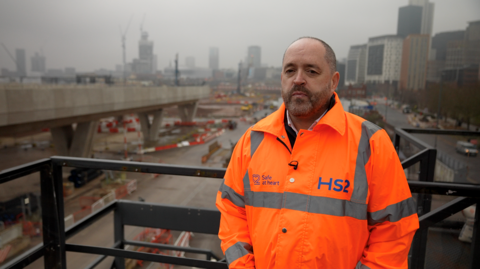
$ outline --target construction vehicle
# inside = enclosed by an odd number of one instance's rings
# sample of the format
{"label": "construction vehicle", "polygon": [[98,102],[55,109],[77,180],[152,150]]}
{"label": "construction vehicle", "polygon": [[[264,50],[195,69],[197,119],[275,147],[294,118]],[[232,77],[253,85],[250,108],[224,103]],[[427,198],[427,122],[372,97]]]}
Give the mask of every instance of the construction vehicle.
{"label": "construction vehicle", "polygon": [[241,107],[241,110],[244,111],[250,111],[252,109],[252,105],[250,104],[246,105],[245,105]]}

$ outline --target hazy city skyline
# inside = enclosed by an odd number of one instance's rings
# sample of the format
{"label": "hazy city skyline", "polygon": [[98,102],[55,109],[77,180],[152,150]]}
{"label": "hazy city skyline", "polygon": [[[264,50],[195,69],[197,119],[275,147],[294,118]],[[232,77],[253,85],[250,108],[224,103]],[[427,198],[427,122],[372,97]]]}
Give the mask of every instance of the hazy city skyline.
{"label": "hazy city skyline", "polygon": [[[126,2],[112,1],[89,1],[61,2],[48,0],[40,2],[32,1],[0,1],[0,39],[14,55],[17,48],[25,49],[27,61],[27,72],[30,72],[30,58],[43,47],[47,69],[74,67],[80,72],[91,71],[102,68],[113,70],[116,64],[122,64],[122,53],[119,26],[124,31],[132,14],[133,19],[126,35],[127,63],[138,57],[138,42],[140,38],[140,25],[145,14],[143,29],[149,33],[149,38],[155,43],[154,52],[158,57],[158,69],[162,70],[174,60],[175,54],[179,53],[181,63],[185,63],[185,56],[195,57],[195,66],[208,67],[209,47],[219,47],[219,67],[237,69],[239,61],[244,60],[249,46],[260,46],[262,51],[262,64],[276,67],[281,65],[281,57],[286,47],[298,37],[308,35],[322,38],[333,47],[339,59],[345,58],[351,45],[367,43],[369,37],[396,33],[399,7],[408,5],[408,0],[329,1],[327,6],[325,1],[298,1],[294,3],[286,1],[175,1],[162,2],[156,1]],[[435,4],[433,34],[447,31],[464,30],[470,21],[480,20],[480,0],[429,0]],[[0,48],[0,67],[15,70],[15,65],[3,48]]]}

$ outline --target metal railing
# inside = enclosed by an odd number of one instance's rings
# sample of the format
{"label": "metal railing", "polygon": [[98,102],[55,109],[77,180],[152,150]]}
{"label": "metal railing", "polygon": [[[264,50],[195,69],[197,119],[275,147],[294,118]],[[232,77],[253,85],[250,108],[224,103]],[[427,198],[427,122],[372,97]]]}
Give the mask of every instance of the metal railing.
{"label": "metal railing", "polygon": [[[64,211],[62,169],[66,167],[85,168],[94,168],[107,170],[215,178],[222,179],[226,170],[220,168],[192,167],[147,163],[64,157],[52,157],[9,169],[0,172],[0,184],[4,183],[35,172],[40,172],[40,178],[43,232],[43,243],[33,248],[5,264],[2,268],[23,268],[43,256],[45,268],[66,268],[66,251],[95,254],[101,256],[85,268],[93,268],[108,256],[115,256],[115,268],[125,268],[125,258],[203,268],[227,268],[227,264],[210,250],[133,241],[124,239],[124,225],[189,231],[208,234],[217,234],[220,220],[220,213],[216,210],[118,200],[110,202],[104,207],[66,229],[64,222]],[[417,163],[420,164],[419,181],[409,181],[411,192],[419,194],[417,198],[417,208],[420,221],[420,227],[415,236],[412,246],[410,266],[414,268],[424,268],[428,227],[469,206],[480,201],[480,185],[433,182],[436,155],[436,151],[409,133],[419,133],[425,130],[409,129],[396,129],[394,145],[399,151],[400,139],[404,139],[418,147],[421,151],[402,162],[403,167],[407,168]],[[111,248],[72,244],[65,241],[112,211],[114,212],[114,244]],[[152,247],[160,249],[177,250],[205,255],[207,259],[197,259],[171,256],[126,250],[125,245]],[[471,268],[480,268],[480,233],[478,233],[480,213],[476,211],[472,245]],[[458,198],[432,211],[431,210],[431,194],[460,196]],[[470,132],[427,130],[423,133],[443,134],[480,135],[478,132]],[[218,261],[210,261],[212,257]]]}
{"label": "metal railing", "polygon": [[[417,163],[421,164],[420,165],[418,181],[409,181],[410,189],[412,193],[418,193],[417,200],[417,213],[419,217],[420,226],[415,235],[411,248],[411,253],[410,268],[424,268],[426,259],[428,228],[454,214],[480,201],[480,186],[476,185],[434,182],[434,174],[437,150],[410,134],[415,133],[419,134],[452,135],[479,136],[480,132],[451,130],[401,128],[395,128],[394,147],[399,154],[401,138],[416,146],[420,151],[402,162],[403,169],[408,168]],[[477,232],[480,224],[480,213],[476,210],[472,243],[472,259],[470,264],[470,268],[480,268],[480,233]],[[432,194],[455,196],[460,197],[431,211]]]}

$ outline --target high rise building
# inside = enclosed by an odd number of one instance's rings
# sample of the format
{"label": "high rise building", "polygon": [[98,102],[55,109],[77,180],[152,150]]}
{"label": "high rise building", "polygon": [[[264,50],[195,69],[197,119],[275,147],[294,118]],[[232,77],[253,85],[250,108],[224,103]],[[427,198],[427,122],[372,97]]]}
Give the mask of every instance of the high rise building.
{"label": "high rise building", "polygon": [[366,73],[366,82],[375,83],[387,83],[394,84],[398,83],[400,77],[401,59],[402,55],[403,39],[401,36],[393,35],[385,35],[369,38],[367,45],[367,53],[366,60],[367,58]]}
{"label": "high rise building", "polygon": [[420,90],[425,88],[426,77],[429,45],[430,37],[429,35],[422,35],[409,35],[404,39],[403,44],[401,68],[400,81],[399,89]]}
{"label": "high rise building", "polygon": [[456,68],[465,65],[465,61],[466,41],[464,40],[454,40],[448,42],[446,51],[445,68],[449,69],[452,68]]}
{"label": "high rise building", "polygon": [[409,6],[400,7],[398,14],[397,31],[397,35],[400,36],[405,37],[411,34],[420,34],[422,25],[422,16],[423,8],[420,6],[409,5]]}
{"label": "high rise building", "polygon": [[432,35],[433,24],[434,10],[434,3],[429,2],[428,0],[409,0],[409,5],[418,6],[422,7],[421,32],[420,30],[421,35],[422,34]]}
{"label": "high rise building", "polygon": [[360,84],[364,83],[365,79],[366,65],[366,54],[367,44],[363,44],[361,45],[357,45],[351,46],[348,55],[346,63],[345,85],[351,85]]}
{"label": "high rise building", "polygon": [[438,33],[434,36],[433,36],[431,44],[431,48],[434,52],[435,57],[434,58],[435,60],[444,61],[446,60],[447,46],[448,42],[453,41],[464,40],[465,36],[465,31],[461,30],[462,31],[458,31],[444,32]]}
{"label": "high rise building", "polygon": [[36,52],[34,56],[31,57],[31,71],[33,72],[37,72],[44,73],[46,70],[46,60],[45,56],[41,55],[40,55]]}
{"label": "high rise building", "polygon": [[16,65],[17,75],[20,76],[26,76],[27,74],[26,69],[26,57],[25,50],[23,49],[16,49]]}
{"label": "high rise building", "polygon": [[216,47],[210,47],[209,50],[209,68],[213,70],[218,70],[219,68],[219,49]]}
{"label": "high rise building", "polygon": [[248,67],[261,67],[261,47],[259,46],[249,46],[247,52],[246,62]]}
{"label": "high rise building", "polygon": [[195,58],[191,56],[189,56],[185,58],[185,63],[187,67],[191,68],[195,68]]}
{"label": "high rise building", "polygon": [[154,42],[148,39],[148,34],[145,30],[141,35],[141,39],[139,41],[139,58],[133,60],[132,67],[134,72],[138,74],[154,74],[156,71],[156,55],[153,54],[153,50]]}
{"label": "high rise building", "polygon": [[465,55],[464,57],[465,61],[465,65],[480,65],[480,20],[476,21],[470,22],[466,29],[465,34]]}

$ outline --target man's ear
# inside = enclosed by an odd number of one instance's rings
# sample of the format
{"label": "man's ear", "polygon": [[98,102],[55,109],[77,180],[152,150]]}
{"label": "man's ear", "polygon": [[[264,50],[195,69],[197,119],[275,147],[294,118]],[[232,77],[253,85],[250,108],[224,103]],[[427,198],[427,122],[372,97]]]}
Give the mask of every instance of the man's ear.
{"label": "man's ear", "polygon": [[332,77],[331,79],[332,87],[333,92],[337,87],[339,82],[340,76],[339,72],[335,72]]}

